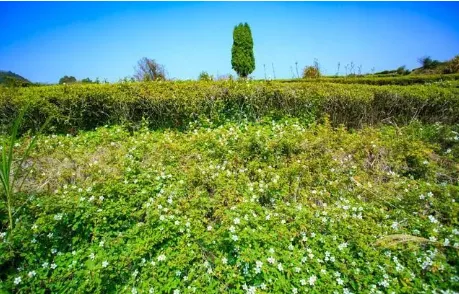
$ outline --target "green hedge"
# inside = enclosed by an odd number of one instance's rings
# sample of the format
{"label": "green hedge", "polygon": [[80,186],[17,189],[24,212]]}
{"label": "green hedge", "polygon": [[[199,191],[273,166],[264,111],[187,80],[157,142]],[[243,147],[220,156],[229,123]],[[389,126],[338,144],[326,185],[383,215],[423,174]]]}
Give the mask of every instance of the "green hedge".
{"label": "green hedge", "polygon": [[288,83],[292,82],[295,83],[300,81],[305,82],[311,82],[315,83],[320,82],[328,82],[344,84],[356,84],[379,85],[404,85],[425,84],[438,82],[443,81],[459,81],[459,74],[455,74],[443,75],[437,74],[439,75],[412,75],[387,77],[375,76],[351,77],[324,77],[317,79],[292,79],[282,80],[280,81]]}
{"label": "green hedge", "polygon": [[75,132],[79,130],[88,130],[102,125],[124,123],[138,123],[145,117],[153,128],[170,127],[180,128],[199,118],[208,118],[214,121],[231,118],[243,117],[253,119],[266,115],[281,116],[285,115],[300,116],[306,115],[318,117],[328,114],[334,124],[344,124],[351,127],[359,127],[365,124],[376,124],[382,122],[406,123],[414,118],[426,122],[439,122],[451,124],[459,122],[459,89],[420,85],[408,86],[377,86],[322,83],[240,82],[223,82],[173,82],[133,83],[50,86],[14,89],[0,89],[0,125],[3,132],[9,127],[19,109],[28,104],[30,105],[23,130],[38,128],[49,116],[53,117],[50,131],[60,133]]}

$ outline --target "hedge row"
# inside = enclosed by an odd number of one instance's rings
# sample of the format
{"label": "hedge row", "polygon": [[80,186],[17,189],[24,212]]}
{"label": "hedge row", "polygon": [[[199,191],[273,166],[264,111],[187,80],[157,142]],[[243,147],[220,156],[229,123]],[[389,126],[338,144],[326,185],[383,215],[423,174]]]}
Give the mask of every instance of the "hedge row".
{"label": "hedge row", "polygon": [[189,122],[199,118],[208,118],[214,121],[228,118],[241,117],[254,119],[267,115],[281,116],[286,115],[299,116],[308,115],[317,118],[328,114],[334,124],[344,124],[351,127],[359,127],[365,124],[375,124],[387,122],[406,123],[415,118],[425,122],[459,123],[459,89],[420,85],[408,86],[379,86],[336,84],[328,83],[226,82],[176,82],[132,83],[55,86],[14,89],[0,89],[0,126],[3,133],[8,128],[20,108],[29,105],[24,129],[37,129],[49,116],[53,116],[50,132],[63,133],[92,129],[98,126],[109,124],[139,123],[144,117],[153,128],[186,126]]}
{"label": "hedge row", "polygon": [[426,84],[433,83],[443,81],[459,81],[459,74],[455,74],[443,75],[437,74],[439,75],[408,75],[404,76],[384,77],[377,76],[351,77],[324,77],[316,79],[296,79],[282,80],[282,82],[287,82],[287,83],[300,81],[305,82],[330,82],[344,84],[356,84],[379,85],[403,85]]}

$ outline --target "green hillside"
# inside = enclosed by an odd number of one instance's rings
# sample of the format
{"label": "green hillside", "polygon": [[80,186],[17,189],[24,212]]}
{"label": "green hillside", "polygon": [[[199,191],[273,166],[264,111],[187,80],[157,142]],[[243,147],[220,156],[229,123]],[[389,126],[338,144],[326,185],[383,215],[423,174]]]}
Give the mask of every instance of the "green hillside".
{"label": "green hillside", "polygon": [[27,85],[32,83],[27,79],[17,74],[10,71],[1,71],[0,69],[0,85],[5,85],[10,86],[14,85],[19,86],[23,86]]}

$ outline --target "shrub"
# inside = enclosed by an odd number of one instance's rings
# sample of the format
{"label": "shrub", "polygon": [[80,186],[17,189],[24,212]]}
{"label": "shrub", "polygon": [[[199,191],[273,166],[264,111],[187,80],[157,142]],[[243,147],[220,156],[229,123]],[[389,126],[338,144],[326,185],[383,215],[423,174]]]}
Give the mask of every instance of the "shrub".
{"label": "shrub", "polygon": [[[352,78],[348,75],[347,77],[322,77],[318,79],[303,79],[302,82],[309,82],[313,83],[320,82],[324,82],[346,84],[356,84],[379,85],[407,85],[424,84],[437,82],[442,81],[455,81],[459,80],[459,75],[457,74],[446,75],[440,74],[418,75],[411,75],[399,76],[396,74],[392,76],[366,76],[357,78],[357,77]],[[280,82],[296,83],[299,81],[295,79],[291,79],[287,80],[277,80]]]}
{"label": "shrub", "polygon": [[88,84],[10,89],[5,88],[0,90],[0,126],[4,133],[12,124],[12,118],[24,104],[31,104],[25,116],[25,122],[21,132],[29,129],[36,130],[36,126],[42,124],[47,117],[53,116],[50,126],[54,132],[66,133],[92,129],[99,126],[116,123],[137,124],[146,119],[152,128],[162,128],[166,127],[181,128],[200,116],[220,122],[233,117],[244,117],[255,119],[268,114],[297,116],[312,115],[319,117],[329,113],[334,124],[343,123],[348,126],[361,126],[365,124],[377,124],[388,120],[399,123],[406,123],[415,118],[425,122],[457,123],[459,119],[459,89],[436,86],[377,86],[344,84],[295,82],[289,83],[273,82],[269,84],[262,82],[251,82],[220,81],[216,82],[174,82],[152,83]]}
{"label": "shrub", "polygon": [[434,69],[441,63],[437,60],[432,60],[430,56],[425,56],[427,57],[422,57],[418,59],[418,61],[421,65],[423,69],[427,70],[428,69]]}
{"label": "shrub", "polygon": [[67,84],[76,83],[77,81],[77,79],[73,76],[65,76],[61,78],[60,77],[59,84]]}
{"label": "shrub", "polygon": [[213,80],[213,76],[209,75],[207,72],[203,71],[199,74],[198,80],[201,81],[211,81]]}
{"label": "shrub", "polygon": [[459,55],[456,55],[450,62],[449,60],[449,65],[448,67],[450,71],[450,73],[459,73]]}
{"label": "shrub", "polygon": [[303,78],[319,78],[321,75],[319,69],[313,66],[308,66],[304,68],[303,73]]}
{"label": "shrub", "polygon": [[402,75],[407,75],[411,72],[407,69],[406,70],[406,66],[402,66],[400,67],[396,70],[397,74]]}

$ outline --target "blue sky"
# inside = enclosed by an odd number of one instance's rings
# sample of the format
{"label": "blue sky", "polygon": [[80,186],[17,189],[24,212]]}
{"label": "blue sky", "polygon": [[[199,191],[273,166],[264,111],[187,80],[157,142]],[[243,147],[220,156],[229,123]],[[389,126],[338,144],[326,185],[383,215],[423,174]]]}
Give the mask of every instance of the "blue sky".
{"label": "blue sky", "polygon": [[373,67],[378,71],[405,65],[409,68],[418,67],[417,58],[429,54],[433,59],[445,60],[459,54],[459,2],[181,2],[0,2],[0,70],[11,70],[35,82],[57,82],[63,75],[72,75],[79,79],[87,77],[114,80],[133,75],[136,62],[143,56],[155,59],[166,67],[170,78],[196,79],[202,69],[213,75],[235,73],[231,68],[232,29],[240,22],[248,22],[252,30],[256,63],[256,69],[252,75],[257,78],[264,78],[264,63],[268,76],[273,76],[272,69],[274,63],[276,78],[290,78],[297,62],[300,69],[312,63],[317,58],[325,74],[336,74],[337,63],[341,62],[341,73],[344,73],[344,65],[353,62],[357,65],[362,65],[362,72],[369,72]]}

